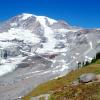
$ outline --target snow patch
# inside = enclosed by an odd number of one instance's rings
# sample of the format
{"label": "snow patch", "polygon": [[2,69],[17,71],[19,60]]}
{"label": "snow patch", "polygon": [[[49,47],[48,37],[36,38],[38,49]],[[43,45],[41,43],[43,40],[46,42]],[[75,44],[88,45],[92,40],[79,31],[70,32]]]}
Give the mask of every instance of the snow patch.
{"label": "snow patch", "polygon": [[46,17],[51,25],[52,24],[53,24],[57,22],[56,20]]}
{"label": "snow patch", "polygon": [[19,64],[23,59],[24,61],[25,57],[19,56],[15,58],[5,59],[7,60],[3,59],[0,59],[0,64],[1,62],[0,69],[0,76],[1,76],[8,73],[13,71],[17,68],[17,64]]}
{"label": "snow patch", "polygon": [[37,21],[41,22],[40,23],[44,28],[44,35],[47,39],[47,41],[48,42],[44,43],[44,47],[40,50],[40,49],[37,51],[42,53],[48,51],[52,51],[54,48],[57,42],[57,41],[54,37],[54,33],[52,29],[46,25],[46,22],[45,17],[41,16],[38,16],[37,19]]}
{"label": "snow patch", "polygon": [[80,53],[74,53],[78,56]]}
{"label": "snow patch", "polygon": [[91,41],[89,42],[91,49],[93,49],[92,42]]}
{"label": "snow patch", "polygon": [[0,50],[7,47],[12,46],[16,45],[15,44],[10,42],[4,42],[0,41]]}
{"label": "snow patch", "polygon": [[31,14],[24,13],[21,15],[23,16],[22,19],[23,20],[29,19],[27,18],[34,16]]}
{"label": "snow patch", "polygon": [[93,58],[86,56],[85,57],[85,61],[90,61],[90,63]]}
{"label": "snow patch", "polygon": [[24,40],[25,43],[30,42],[35,43],[33,44],[38,43],[40,42],[40,40],[36,35],[31,33],[31,31],[22,29],[22,28],[17,29],[13,28],[11,28],[8,32],[4,32],[1,34],[0,35],[0,40],[14,40],[12,39]]}
{"label": "snow patch", "polygon": [[11,25],[10,23],[11,27],[17,26],[17,23],[11,23]]}

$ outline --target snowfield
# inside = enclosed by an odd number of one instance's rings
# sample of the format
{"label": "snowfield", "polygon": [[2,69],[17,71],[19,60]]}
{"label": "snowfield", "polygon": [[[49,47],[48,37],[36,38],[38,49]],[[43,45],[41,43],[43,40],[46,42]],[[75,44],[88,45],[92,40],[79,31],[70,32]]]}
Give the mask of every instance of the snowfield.
{"label": "snowfield", "polygon": [[4,32],[0,34],[0,40],[2,41],[7,40],[11,40],[15,39],[22,40],[26,43],[29,42],[27,43],[32,42],[34,44],[38,43],[40,40],[36,35],[31,33],[31,31],[22,29],[22,28],[17,29],[11,28],[8,32]]}

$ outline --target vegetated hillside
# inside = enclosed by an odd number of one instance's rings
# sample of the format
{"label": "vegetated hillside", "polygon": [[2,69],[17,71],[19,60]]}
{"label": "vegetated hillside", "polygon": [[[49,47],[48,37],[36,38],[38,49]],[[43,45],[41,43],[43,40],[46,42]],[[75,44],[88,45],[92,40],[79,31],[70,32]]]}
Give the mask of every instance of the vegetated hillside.
{"label": "vegetated hillside", "polygon": [[97,55],[97,60],[93,61],[94,62],[88,65],[78,69],[74,71],[71,71],[68,75],[52,80],[40,85],[37,87],[31,92],[21,99],[24,100],[30,100],[31,97],[38,96],[42,94],[51,94],[49,98],[49,100],[100,100],[100,83],[98,82],[91,82],[87,84],[82,83],[78,85],[74,86],[71,85],[73,81],[75,81],[79,76],[83,74],[88,73],[100,74],[100,60]]}

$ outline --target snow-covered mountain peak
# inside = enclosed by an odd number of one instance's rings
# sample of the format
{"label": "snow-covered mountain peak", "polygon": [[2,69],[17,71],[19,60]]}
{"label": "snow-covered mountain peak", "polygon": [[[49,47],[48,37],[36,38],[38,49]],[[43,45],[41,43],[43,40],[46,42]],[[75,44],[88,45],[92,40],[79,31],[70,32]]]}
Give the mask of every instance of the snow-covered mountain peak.
{"label": "snow-covered mountain peak", "polygon": [[[36,45],[38,44],[38,46],[39,47],[37,51],[39,53],[43,52],[41,53],[48,52],[48,51],[51,52],[57,51],[58,53],[60,49],[61,52],[62,48],[65,52],[67,49],[67,45],[64,44],[68,41],[67,40],[65,37],[67,33],[71,31],[71,32],[75,32],[79,30],[77,29],[72,29],[70,25],[69,25],[64,21],[57,21],[48,17],[44,16],[39,16],[31,14],[24,13],[20,15],[18,15],[10,19],[3,24],[4,25],[0,27],[0,33],[3,33],[0,35],[2,40],[5,41],[11,41],[15,40],[19,41],[23,41],[23,43],[25,43],[29,45],[31,45],[27,43],[30,43],[34,45]],[[7,37],[5,38],[2,37]]]}
{"label": "snow-covered mountain peak", "polygon": [[42,24],[46,23],[48,20],[49,24],[52,24],[57,22],[57,21],[48,17],[44,16],[39,16],[32,14],[27,13],[23,13],[15,17],[19,18],[19,20],[28,20],[29,18],[33,18],[32,17],[37,19],[37,21],[38,21]]}
{"label": "snow-covered mountain peak", "polygon": [[54,30],[56,29],[58,32],[59,29],[63,30],[62,29],[65,31],[68,30],[69,31],[73,31],[73,29],[77,31],[78,29],[77,30],[68,24],[67,22],[63,21],[58,21],[48,17],[44,16],[39,16],[32,14],[24,13],[19,15],[18,15],[14,17],[13,17],[7,21],[3,23],[1,27],[0,28],[0,32],[7,31],[12,28],[21,28],[29,30],[33,32],[34,32],[34,30],[40,31],[41,30],[42,31],[46,28],[48,27]]}
{"label": "snow-covered mountain peak", "polygon": [[26,20],[28,18],[34,16],[32,14],[24,13],[22,15],[22,20]]}
{"label": "snow-covered mountain peak", "polygon": [[49,23],[51,25],[57,22],[56,20],[49,18],[45,16],[36,16],[37,21],[39,21],[41,25],[46,25],[46,23]]}

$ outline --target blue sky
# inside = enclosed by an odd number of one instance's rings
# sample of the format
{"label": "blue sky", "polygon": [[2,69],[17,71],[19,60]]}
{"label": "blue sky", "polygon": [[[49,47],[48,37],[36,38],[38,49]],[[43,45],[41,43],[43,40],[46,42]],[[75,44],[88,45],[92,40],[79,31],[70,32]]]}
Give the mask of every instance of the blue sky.
{"label": "blue sky", "polygon": [[0,0],[0,21],[3,21],[8,19],[13,16],[23,13],[32,13],[38,15],[42,15],[46,16],[59,20],[65,20],[72,25],[88,28],[96,28],[100,27],[100,0]]}

